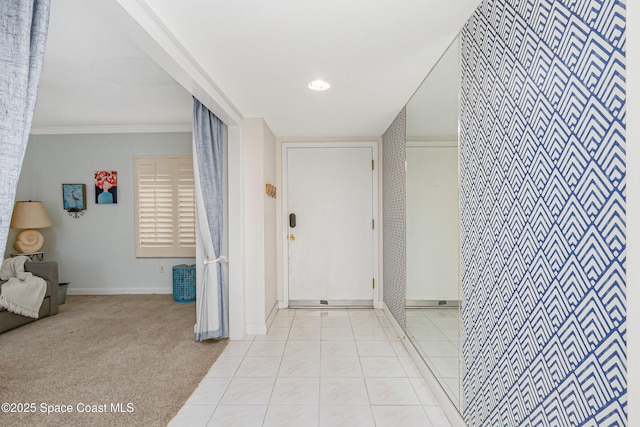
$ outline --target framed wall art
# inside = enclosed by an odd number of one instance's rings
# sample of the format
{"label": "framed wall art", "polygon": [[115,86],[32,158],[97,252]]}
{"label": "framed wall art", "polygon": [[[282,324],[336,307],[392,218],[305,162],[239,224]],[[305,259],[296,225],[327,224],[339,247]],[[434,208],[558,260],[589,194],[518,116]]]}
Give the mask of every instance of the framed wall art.
{"label": "framed wall art", "polygon": [[63,205],[63,209],[76,218],[77,218],[79,213],[81,216],[86,208],[86,188],[85,184],[62,184]]}
{"label": "framed wall art", "polygon": [[94,175],[95,183],[95,204],[117,204],[117,171],[96,171]]}

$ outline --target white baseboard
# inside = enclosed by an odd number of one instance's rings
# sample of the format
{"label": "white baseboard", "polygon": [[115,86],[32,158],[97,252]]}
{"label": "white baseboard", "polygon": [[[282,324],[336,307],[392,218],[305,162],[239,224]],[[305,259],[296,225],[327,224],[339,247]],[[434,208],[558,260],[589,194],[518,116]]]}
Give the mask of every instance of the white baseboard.
{"label": "white baseboard", "polygon": [[247,335],[265,335],[267,331],[266,323],[259,323],[249,324],[250,323],[246,324],[246,331]]}
{"label": "white baseboard", "polygon": [[276,301],[267,317],[266,322],[266,330],[268,331],[272,324],[276,316],[279,309],[279,303],[280,302]]}
{"label": "white baseboard", "polygon": [[404,331],[396,320],[392,313],[390,311],[386,303],[382,302],[382,309],[385,313],[388,319],[400,340],[404,341],[406,340],[406,336]]}
{"label": "white baseboard", "polygon": [[444,390],[424,361],[414,346],[408,338],[385,303],[383,303],[383,310],[392,326],[401,339],[401,341],[422,375],[437,401],[451,423],[453,427],[465,427],[466,425],[461,414],[449,398]]}
{"label": "white baseboard", "polygon": [[93,288],[80,288],[74,287],[67,289],[67,295],[109,295],[132,294],[172,294],[173,292],[172,288],[103,288],[99,289]]}
{"label": "white baseboard", "polygon": [[265,335],[274,320],[276,315],[279,308],[279,303],[276,301],[273,306],[268,315],[264,323],[246,323],[246,335]]}

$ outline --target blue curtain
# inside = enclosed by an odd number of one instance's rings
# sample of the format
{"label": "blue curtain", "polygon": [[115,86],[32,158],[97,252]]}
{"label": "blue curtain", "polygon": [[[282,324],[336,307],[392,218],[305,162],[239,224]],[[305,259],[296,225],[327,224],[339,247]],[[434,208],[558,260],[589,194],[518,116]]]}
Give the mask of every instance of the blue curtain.
{"label": "blue curtain", "polygon": [[0,0],[0,247],[3,251],[6,245],[17,185],[32,122],[37,90],[41,74],[48,28],[50,9],[50,0]]}
{"label": "blue curtain", "polygon": [[199,249],[203,250],[204,262],[196,267],[203,269],[202,282],[197,284],[197,296],[195,337],[198,341],[228,337],[228,314],[226,290],[221,262],[227,261],[226,257],[221,255],[223,228],[223,152],[224,124],[194,97],[193,144],[197,213],[197,229]]}

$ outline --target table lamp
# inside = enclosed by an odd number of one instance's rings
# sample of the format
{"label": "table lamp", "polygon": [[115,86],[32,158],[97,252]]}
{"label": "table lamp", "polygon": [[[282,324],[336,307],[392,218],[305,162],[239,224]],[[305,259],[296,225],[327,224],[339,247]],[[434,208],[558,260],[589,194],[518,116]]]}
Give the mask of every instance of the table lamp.
{"label": "table lamp", "polygon": [[14,245],[14,249],[21,253],[31,253],[38,252],[42,247],[44,243],[44,236],[36,229],[50,227],[52,223],[41,201],[17,201],[14,208],[10,227],[23,229],[17,236]]}

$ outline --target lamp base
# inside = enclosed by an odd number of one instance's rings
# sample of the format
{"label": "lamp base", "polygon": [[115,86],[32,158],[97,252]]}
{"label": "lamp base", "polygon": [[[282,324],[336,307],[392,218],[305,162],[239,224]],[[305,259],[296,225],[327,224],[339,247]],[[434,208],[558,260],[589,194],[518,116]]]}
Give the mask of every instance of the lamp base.
{"label": "lamp base", "polygon": [[42,247],[44,243],[44,237],[41,232],[35,229],[24,229],[17,235],[16,240],[13,246],[15,250],[21,253],[29,253],[38,252]]}

